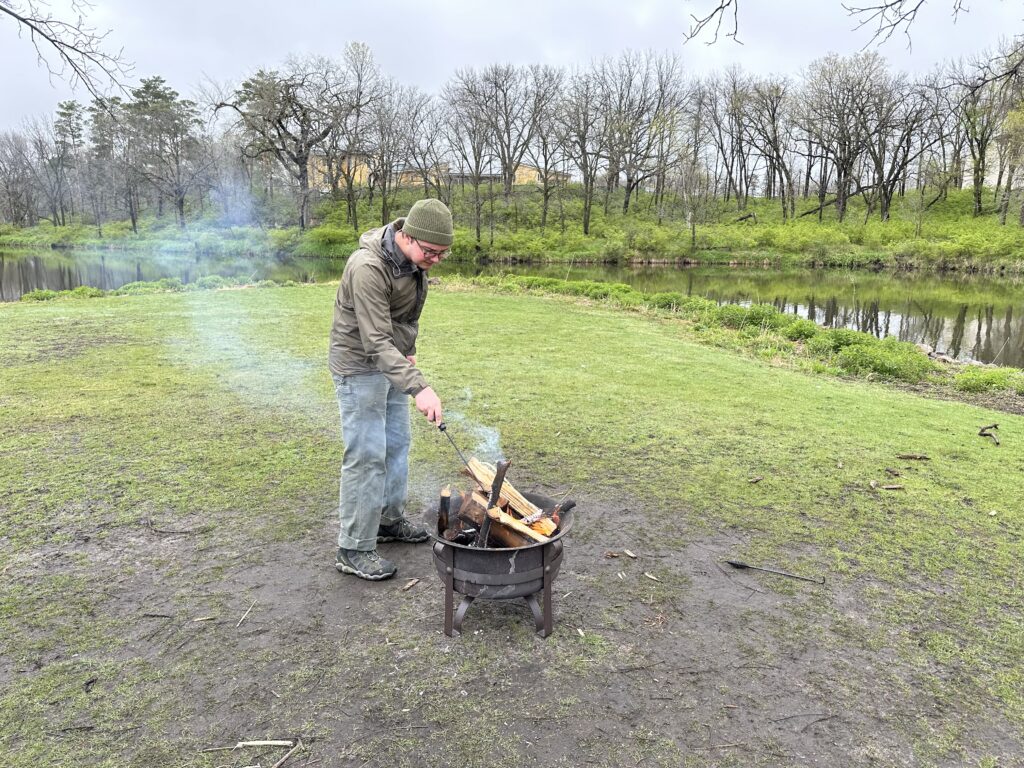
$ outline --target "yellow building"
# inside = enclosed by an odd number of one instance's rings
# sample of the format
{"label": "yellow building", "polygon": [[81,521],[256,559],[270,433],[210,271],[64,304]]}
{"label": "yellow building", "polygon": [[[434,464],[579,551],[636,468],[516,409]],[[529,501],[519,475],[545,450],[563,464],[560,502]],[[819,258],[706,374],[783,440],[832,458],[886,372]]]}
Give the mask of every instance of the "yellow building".
{"label": "yellow building", "polygon": [[[345,168],[346,172],[352,171],[354,184],[362,186],[368,183],[370,173],[367,155],[358,153],[342,154],[336,162],[338,169]],[[325,192],[329,191],[331,187],[326,158],[322,152],[315,152],[310,155],[308,167],[310,188]],[[338,172],[338,185],[344,185],[344,177]]]}
{"label": "yellow building", "polygon": [[[539,185],[541,182],[541,170],[535,166],[527,164],[521,164],[516,167],[513,181],[514,185],[525,185],[530,184]],[[549,170],[549,180],[556,184],[569,182],[569,174]]]}

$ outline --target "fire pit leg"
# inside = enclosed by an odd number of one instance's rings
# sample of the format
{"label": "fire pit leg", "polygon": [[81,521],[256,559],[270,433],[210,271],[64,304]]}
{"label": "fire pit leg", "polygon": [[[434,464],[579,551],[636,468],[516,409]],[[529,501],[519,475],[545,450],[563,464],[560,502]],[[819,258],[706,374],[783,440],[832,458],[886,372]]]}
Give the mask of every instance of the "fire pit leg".
{"label": "fire pit leg", "polygon": [[451,638],[453,634],[454,581],[454,555],[452,547],[446,547],[439,542],[434,544],[434,553],[445,563],[445,572],[443,579],[445,590],[444,621],[444,633]]}
{"label": "fire pit leg", "polygon": [[543,602],[544,624],[542,637],[548,637],[553,631],[552,583],[551,563],[561,551],[562,545],[560,541],[556,541],[549,546],[545,546],[543,550]]}
{"label": "fire pit leg", "polygon": [[474,597],[467,595],[463,597],[463,598],[455,614],[454,621],[454,626],[455,630],[461,633],[463,620],[470,605],[472,604]]}
{"label": "fire pit leg", "polygon": [[537,599],[536,594],[532,594],[524,597],[525,600],[530,608],[534,618],[535,624],[535,631],[541,633],[541,637],[546,637],[547,633],[543,631],[545,626],[545,618],[542,614]]}

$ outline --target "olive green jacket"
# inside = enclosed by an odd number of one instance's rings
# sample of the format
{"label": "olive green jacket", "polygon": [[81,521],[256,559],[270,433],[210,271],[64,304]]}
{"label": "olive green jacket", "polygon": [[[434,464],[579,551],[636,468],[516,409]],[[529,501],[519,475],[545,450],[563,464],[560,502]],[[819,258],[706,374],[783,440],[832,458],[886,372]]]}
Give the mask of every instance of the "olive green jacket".
{"label": "olive green jacket", "polygon": [[338,375],[355,375],[382,372],[397,390],[414,396],[428,386],[422,374],[406,357],[415,354],[419,319],[428,291],[427,273],[406,259],[394,242],[394,233],[400,230],[405,220],[400,218],[388,225],[364,233],[359,240],[360,246],[347,261],[337,293],[330,339],[329,362],[331,373]]}

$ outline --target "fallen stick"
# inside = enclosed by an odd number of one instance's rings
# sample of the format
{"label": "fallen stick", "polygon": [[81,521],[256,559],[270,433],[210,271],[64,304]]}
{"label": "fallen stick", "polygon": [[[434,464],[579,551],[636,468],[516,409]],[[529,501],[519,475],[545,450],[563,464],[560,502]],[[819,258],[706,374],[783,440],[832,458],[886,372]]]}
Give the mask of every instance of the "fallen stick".
{"label": "fallen stick", "polygon": [[270,768],[281,768],[288,759],[297,751],[303,747],[301,739],[297,739],[295,745],[279,760]]}
{"label": "fallen stick", "polygon": [[824,578],[817,579],[799,575],[775,569],[750,565],[742,561],[726,560],[725,562],[734,568],[741,569],[752,569],[801,580],[808,581],[813,583],[824,584],[825,582]]}
{"label": "fallen stick", "polygon": [[260,740],[256,741],[239,741],[233,746],[223,747],[207,748],[200,751],[204,753],[211,752],[236,750],[241,748],[256,747],[292,747],[296,745],[295,740]]}
{"label": "fallen stick", "polygon": [[244,621],[258,601],[254,600],[248,609],[245,613],[240,619],[236,625],[236,628],[240,626]]}

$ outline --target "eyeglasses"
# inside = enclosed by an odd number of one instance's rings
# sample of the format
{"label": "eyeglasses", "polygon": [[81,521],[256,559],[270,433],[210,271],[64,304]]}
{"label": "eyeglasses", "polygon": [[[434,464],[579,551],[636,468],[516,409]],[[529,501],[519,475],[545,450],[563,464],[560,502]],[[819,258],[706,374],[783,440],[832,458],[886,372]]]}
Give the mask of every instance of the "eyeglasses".
{"label": "eyeglasses", "polygon": [[440,261],[445,258],[450,254],[450,249],[441,250],[441,251],[425,247],[418,239],[410,237],[417,245],[425,257],[433,260]]}

